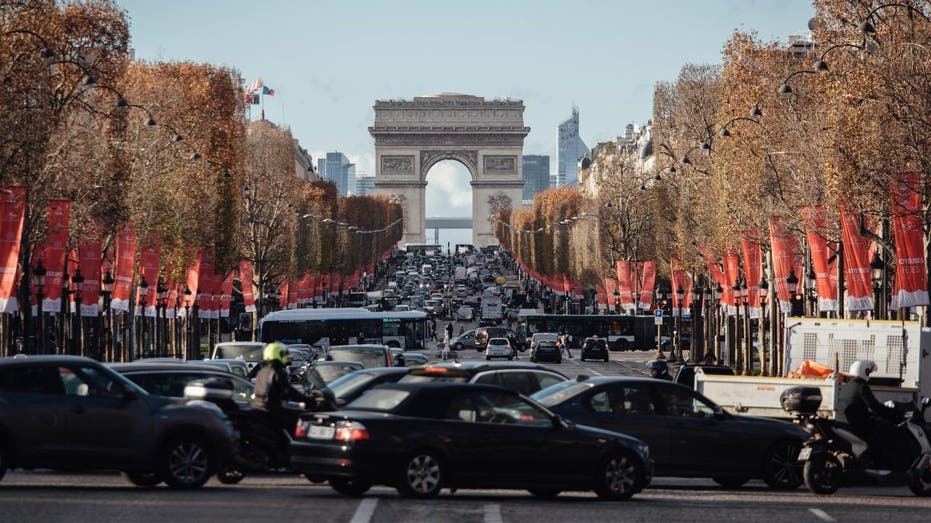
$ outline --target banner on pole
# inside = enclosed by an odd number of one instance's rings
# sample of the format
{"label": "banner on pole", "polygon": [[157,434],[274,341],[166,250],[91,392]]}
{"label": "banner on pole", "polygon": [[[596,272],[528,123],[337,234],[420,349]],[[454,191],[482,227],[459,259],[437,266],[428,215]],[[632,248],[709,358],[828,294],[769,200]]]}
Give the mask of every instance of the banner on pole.
{"label": "banner on pole", "polygon": [[256,311],[254,294],[253,269],[251,261],[247,260],[242,260],[239,265],[239,274],[244,305],[246,312],[252,312]]}
{"label": "banner on pole", "polygon": [[842,208],[841,213],[841,228],[843,243],[845,276],[846,280],[846,294],[847,311],[869,311],[873,309],[874,305],[872,294],[870,259],[870,242],[859,233],[860,221],[860,216],[849,213]]}
{"label": "banner on pole", "polygon": [[923,217],[919,174],[914,172],[897,173],[891,184],[890,190],[892,199],[893,228],[896,254],[895,287],[892,303],[894,308],[921,306],[929,304],[923,230]]}
{"label": "banner on pole", "polygon": [[82,302],[80,308],[80,315],[84,317],[96,317],[99,313],[99,299],[101,283],[102,248],[101,231],[100,226],[96,224],[88,230],[88,237],[81,242],[79,253],[79,267],[84,280],[81,289]]}
{"label": "banner on pole", "polygon": [[18,266],[25,213],[26,189],[20,186],[4,187],[0,193],[0,313],[12,313],[17,311],[18,305],[15,290],[18,272]]}
{"label": "banner on pole", "polygon": [[808,245],[816,280],[816,288],[818,296],[818,307],[820,311],[837,311],[838,301],[838,291],[835,273],[836,267],[832,268],[828,260],[831,259],[830,249],[825,234],[825,219],[823,205],[803,208],[802,212],[805,222]]}
{"label": "banner on pole", "polygon": [[46,269],[45,286],[45,297],[43,301],[43,310],[47,312],[58,312],[62,306],[61,299],[63,289],[69,225],[70,209],[71,202],[67,200],[50,200],[49,204],[48,227],[45,247],[46,251],[44,264]]}

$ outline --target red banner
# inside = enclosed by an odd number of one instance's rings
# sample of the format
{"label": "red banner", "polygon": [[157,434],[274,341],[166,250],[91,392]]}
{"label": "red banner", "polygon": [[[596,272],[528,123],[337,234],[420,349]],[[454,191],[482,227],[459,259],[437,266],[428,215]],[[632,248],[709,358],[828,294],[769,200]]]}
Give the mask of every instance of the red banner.
{"label": "red banner", "polygon": [[920,306],[929,304],[923,233],[922,207],[919,174],[914,172],[897,173],[890,187],[892,200],[893,228],[896,254],[897,258],[895,274],[895,292],[893,296],[893,307],[898,308]]}
{"label": "red banner", "polygon": [[82,240],[79,251],[79,267],[84,281],[81,288],[81,299],[80,316],[98,316],[99,311],[98,300],[99,302],[102,258],[102,246],[101,231],[99,226],[92,226],[88,231],[88,237]]}
{"label": "red banner", "polygon": [[209,249],[203,249],[201,255],[201,259],[198,282],[199,286],[198,293],[198,318],[213,319],[219,317],[219,303],[214,309],[214,294],[218,293],[215,289],[215,276],[214,272],[215,260],[214,252]]}
{"label": "red banner", "polygon": [[253,312],[256,310],[254,293],[253,270],[251,261],[247,260],[242,260],[239,265],[239,274],[241,285],[241,290],[246,313],[247,312]]}
{"label": "red banner", "polygon": [[870,241],[859,234],[860,217],[849,213],[841,209],[841,228],[843,245],[846,286],[847,293],[846,298],[847,311],[865,311],[872,310],[874,306],[872,295],[870,259]]}
{"label": "red banner", "polygon": [[734,288],[738,285],[740,276],[739,258],[736,252],[728,249],[723,258],[724,262],[725,284],[723,287],[722,300],[722,304],[726,305],[727,315],[733,315],[737,313],[736,307],[740,305],[741,301]]}
{"label": "red banner", "polygon": [[279,296],[279,308],[284,309],[288,308],[289,302],[289,283],[285,282],[278,288]]}
{"label": "red banner", "polygon": [[630,261],[624,260],[616,260],[617,283],[620,296],[620,303],[622,308],[626,310],[634,309],[635,305],[632,290],[632,284],[631,265]]}
{"label": "red banner", "polygon": [[836,277],[836,267],[832,268],[828,261],[832,257],[825,234],[824,206],[818,205],[813,207],[802,208],[802,214],[805,221],[806,233],[812,264],[816,278],[816,286],[818,297],[818,308],[822,311],[837,311],[837,305],[838,291]]}
{"label": "red banner", "polygon": [[43,310],[47,312],[58,312],[61,307],[61,299],[65,268],[71,202],[67,200],[49,200],[48,228],[46,240],[44,265],[46,270],[45,285],[45,298],[43,302]]}
{"label": "red banner", "polygon": [[[780,304],[780,310],[785,313],[789,313],[791,309],[792,294],[787,281],[795,266],[794,249],[794,241],[781,223],[777,217],[770,216],[769,223],[771,238],[774,274],[774,284],[776,288],[776,294]],[[795,274],[797,279],[800,274]]]}
{"label": "red banner", "polygon": [[220,288],[219,317],[224,318],[229,317],[232,298],[232,292],[234,275],[232,271],[228,271],[227,275],[223,279]]}
{"label": "red banner", "polygon": [[132,287],[136,248],[136,237],[133,223],[127,223],[122,226],[118,234],[114,281],[112,294],[111,309],[119,311],[128,312]]}
{"label": "red banner", "polygon": [[743,231],[742,236],[741,244],[744,261],[744,272],[747,286],[749,313],[750,318],[759,318],[761,315],[760,283],[762,278],[762,255],[760,247],[759,239],[755,231]]}
{"label": "red banner", "polygon": [[18,306],[15,294],[22,233],[25,213],[26,189],[20,186],[5,187],[0,193],[0,312],[7,313],[17,312]]}
{"label": "red banner", "polygon": [[643,310],[650,310],[652,307],[653,295],[655,283],[656,271],[656,262],[651,260],[642,263],[641,290],[639,300],[639,308]]}

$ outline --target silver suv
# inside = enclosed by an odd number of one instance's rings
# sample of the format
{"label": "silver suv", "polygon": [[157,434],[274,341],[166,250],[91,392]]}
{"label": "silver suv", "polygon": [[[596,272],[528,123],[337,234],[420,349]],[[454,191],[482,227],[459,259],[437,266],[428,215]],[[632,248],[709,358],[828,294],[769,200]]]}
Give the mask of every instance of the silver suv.
{"label": "silver suv", "polygon": [[202,401],[187,401],[152,395],[111,369],[91,359],[71,356],[18,356],[0,359],[0,479],[8,468],[113,469],[122,471],[129,481],[140,486],[153,486],[163,481],[173,488],[185,489],[201,487],[216,470],[221,470],[230,459],[236,442],[236,434],[230,421],[216,405]]}
{"label": "silver suv", "polygon": [[511,361],[515,356],[515,352],[507,338],[492,338],[488,340],[485,351],[485,357],[487,361],[493,358],[506,358]]}

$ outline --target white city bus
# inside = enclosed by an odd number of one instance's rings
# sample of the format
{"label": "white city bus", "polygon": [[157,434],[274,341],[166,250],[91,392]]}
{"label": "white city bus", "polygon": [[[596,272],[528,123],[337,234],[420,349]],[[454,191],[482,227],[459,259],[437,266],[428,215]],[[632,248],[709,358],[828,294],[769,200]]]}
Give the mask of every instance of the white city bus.
{"label": "white city bus", "polygon": [[400,312],[388,311],[371,311],[364,308],[334,308],[312,309],[307,308],[275,311],[265,316],[259,323],[259,336],[262,342],[280,341],[287,344],[300,343],[324,347],[335,345],[378,343],[407,350],[425,350],[428,341],[426,313],[419,311]]}

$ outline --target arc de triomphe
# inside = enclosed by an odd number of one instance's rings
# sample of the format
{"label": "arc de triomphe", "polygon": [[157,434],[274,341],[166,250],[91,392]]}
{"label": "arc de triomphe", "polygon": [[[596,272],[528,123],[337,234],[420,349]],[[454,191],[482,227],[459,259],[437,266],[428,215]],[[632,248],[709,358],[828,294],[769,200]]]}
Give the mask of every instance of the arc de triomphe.
{"label": "arc de triomphe", "polygon": [[404,232],[401,243],[425,243],[425,198],[426,176],[431,167],[442,160],[452,159],[463,163],[470,172],[473,195],[473,245],[482,246],[496,243],[492,218],[498,211],[519,205],[522,197],[522,143],[530,129],[523,124],[524,103],[517,100],[486,100],[482,97],[444,92],[440,95],[416,97],[412,100],[379,100],[374,104],[375,120],[369,131],[375,142],[376,164],[375,183],[376,193],[388,195],[400,201],[404,211]]}

